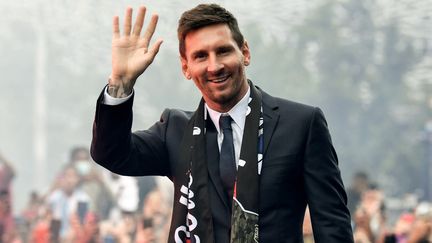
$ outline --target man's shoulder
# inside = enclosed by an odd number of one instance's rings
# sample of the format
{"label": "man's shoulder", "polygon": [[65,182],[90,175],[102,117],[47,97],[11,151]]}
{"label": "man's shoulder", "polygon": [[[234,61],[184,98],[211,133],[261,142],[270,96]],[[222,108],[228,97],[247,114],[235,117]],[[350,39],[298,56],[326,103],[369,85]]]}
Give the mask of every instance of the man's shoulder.
{"label": "man's shoulder", "polygon": [[271,95],[261,90],[262,93],[264,109],[278,110],[281,115],[285,114],[292,115],[294,114],[299,115],[310,115],[314,113],[317,109],[317,107],[291,100],[284,98]]}
{"label": "man's shoulder", "polygon": [[162,113],[159,120],[156,124],[165,124],[168,128],[177,129],[184,129],[187,125],[191,119],[194,113],[195,112],[183,110],[181,109],[165,108],[165,109]]}
{"label": "man's shoulder", "polygon": [[180,109],[172,108],[165,108],[161,116],[161,119],[165,118],[177,120],[182,120],[186,121],[190,120],[194,113],[193,111],[189,111]]}
{"label": "man's shoulder", "polygon": [[312,111],[317,108],[313,106],[308,104],[303,103],[296,101],[291,100],[284,98],[279,97],[275,97],[277,100],[279,104],[282,109],[291,109],[307,111]]}

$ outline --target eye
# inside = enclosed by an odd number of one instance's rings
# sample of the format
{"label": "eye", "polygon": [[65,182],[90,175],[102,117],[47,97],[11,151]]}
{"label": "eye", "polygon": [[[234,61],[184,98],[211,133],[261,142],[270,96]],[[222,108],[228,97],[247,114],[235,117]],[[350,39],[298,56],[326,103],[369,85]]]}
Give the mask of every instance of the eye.
{"label": "eye", "polygon": [[230,54],[233,49],[230,47],[222,47],[218,50],[218,54],[221,55],[223,55]]}
{"label": "eye", "polygon": [[203,52],[198,52],[194,54],[193,57],[194,60],[199,60],[197,61],[201,60],[204,60],[207,56],[207,54]]}

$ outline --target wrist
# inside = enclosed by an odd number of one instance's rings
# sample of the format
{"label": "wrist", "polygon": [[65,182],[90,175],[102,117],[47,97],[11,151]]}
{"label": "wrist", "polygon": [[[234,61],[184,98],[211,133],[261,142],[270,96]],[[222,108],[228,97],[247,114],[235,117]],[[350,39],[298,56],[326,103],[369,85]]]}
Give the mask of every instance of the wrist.
{"label": "wrist", "polygon": [[129,96],[132,92],[133,87],[132,83],[134,83],[133,81],[127,80],[123,78],[114,78],[110,76],[109,80],[108,81],[108,87],[107,91],[109,95],[115,98],[123,98]]}

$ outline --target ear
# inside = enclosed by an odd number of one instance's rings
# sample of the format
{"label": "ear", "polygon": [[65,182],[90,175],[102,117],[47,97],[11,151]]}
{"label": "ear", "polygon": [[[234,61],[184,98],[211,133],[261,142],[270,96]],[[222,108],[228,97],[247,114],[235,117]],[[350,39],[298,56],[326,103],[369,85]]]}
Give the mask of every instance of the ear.
{"label": "ear", "polygon": [[191,79],[190,72],[189,74],[187,60],[185,57],[180,56],[181,65],[182,69],[182,71],[185,77],[189,80]]}
{"label": "ear", "polygon": [[244,57],[244,61],[243,61],[245,66],[248,66],[250,63],[251,56],[247,41],[245,40],[241,49],[242,53]]}

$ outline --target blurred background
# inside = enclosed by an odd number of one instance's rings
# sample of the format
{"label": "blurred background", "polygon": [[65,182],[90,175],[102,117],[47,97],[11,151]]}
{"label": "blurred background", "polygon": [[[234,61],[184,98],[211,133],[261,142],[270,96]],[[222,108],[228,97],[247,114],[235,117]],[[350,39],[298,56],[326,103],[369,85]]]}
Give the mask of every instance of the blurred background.
{"label": "blurred background", "polygon": [[[247,77],[271,94],[322,108],[328,121],[346,188],[353,189],[358,178],[366,178],[368,187],[380,191],[380,199],[386,206],[390,218],[396,218],[403,212],[418,205],[422,201],[432,201],[432,3],[428,0],[293,0],[287,1],[279,0],[265,1],[251,0],[247,1],[214,1],[224,6],[236,16],[252,51],[252,61],[247,70]],[[147,5],[149,12],[157,12],[160,16],[155,38],[162,37],[164,42],[154,63],[137,82],[133,129],[145,129],[156,121],[165,107],[193,110],[201,97],[192,82],[185,79],[181,73],[176,34],[177,22],[181,13],[204,1],[172,1],[32,0],[0,1],[1,30],[0,35],[0,115],[0,170],[14,172],[8,184],[12,212],[16,217],[26,210],[33,194],[46,200],[58,185],[59,177],[73,161],[73,149],[89,147],[96,99],[107,81],[110,73],[111,16],[120,14],[122,22],[125,6]],[[138,190],[153,183],[165,191],[171,188],[166,181],[154,178],[138,184]],[[101,174],[107,173],[96,167]]]}

